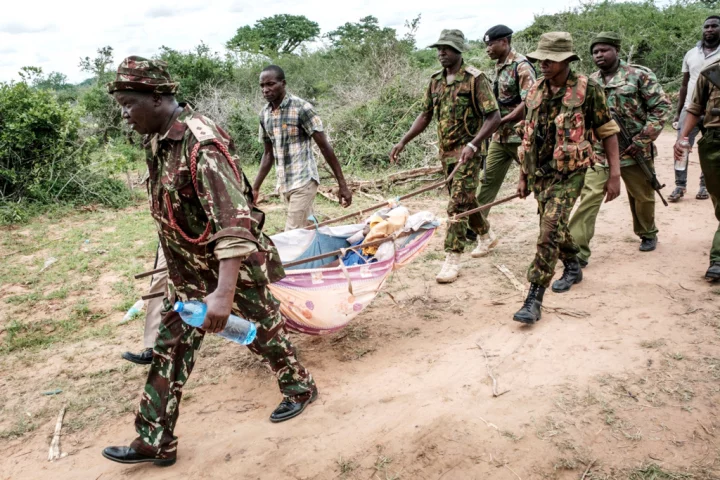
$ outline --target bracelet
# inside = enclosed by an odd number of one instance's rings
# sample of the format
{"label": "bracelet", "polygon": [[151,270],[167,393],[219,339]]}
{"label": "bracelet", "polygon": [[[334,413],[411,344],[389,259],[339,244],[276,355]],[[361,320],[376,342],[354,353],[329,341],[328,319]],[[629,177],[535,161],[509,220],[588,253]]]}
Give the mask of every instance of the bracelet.
{"label": "bracelet", "polygon": [[467,146],[471,148],[476,154],[479,148],[470,142],[468,142]]}

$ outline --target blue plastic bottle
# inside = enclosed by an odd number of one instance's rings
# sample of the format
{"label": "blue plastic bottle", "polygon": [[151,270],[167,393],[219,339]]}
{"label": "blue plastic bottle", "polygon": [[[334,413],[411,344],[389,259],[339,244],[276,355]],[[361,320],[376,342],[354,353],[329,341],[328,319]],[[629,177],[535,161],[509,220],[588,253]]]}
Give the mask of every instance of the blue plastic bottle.
{"label": "blue plastic bottle", "polygon": [[[250,344],[255,339],[257,330],[255,325],[251,322],[231,314],[223,331],[217,333],[217,335],[242,345]],[[187,324],[197,328],[201,328],[204,322],[207,310],[207,306],[203,303],[198,301],[191,301],[185,302],[177,301],[174,305],[174,311],[178,313]]]}

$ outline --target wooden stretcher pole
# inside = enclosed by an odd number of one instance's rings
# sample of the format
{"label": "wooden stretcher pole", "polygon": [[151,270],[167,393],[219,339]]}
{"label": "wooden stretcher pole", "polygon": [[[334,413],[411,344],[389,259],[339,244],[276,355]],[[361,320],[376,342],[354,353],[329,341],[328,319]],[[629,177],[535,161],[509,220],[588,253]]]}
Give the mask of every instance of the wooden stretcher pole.
{"label": "wooden stretcher pole", "polygon": [[[458,164],[446,179],[428,186],[401,196],[398,200],[404,200],[420,194],[440,187],[450,182],[459,169],[462,164]],[[341,221],[379,209],[388,205],[387,200],[357,212],[323,222],[317,225],[318,227]],[[284,267],[290,267],[330,257],[339,255],[341,250],[335,251],[312,257],[283,264]],[[392,236],[375,241],[362,244],[352,247],[348,247],[345,251],[379,245],[388,241],[403,237],[409,234],[397,236]],[[516,198],[518,194],[486,205],[465,213],[454,216],[453,219],[461,218],[486,208],[490,208],[494,206]],[[165,268],[161,268],[135,275],[134,279],[140,279],[168,270]],[[146,295],[141,298],[146,300],[157,297],[153,295]],[[305,228],[308,229],[313,229],[317,227],[313,225]],[[162,296],[162,294],[154,294],[158,296]]]}
{"label": "wooden stretcher pole", "polygon": [[[340,222],[354,217],[361,216],[389,205],[389,201],[385,201],[355,212],[332,219],[327,220],[316,225],[311,225],[304,228],[307,230],[312,230],[316,228]],[[458,161],[458,164],[447,178],[443,180],[404,195],[397,198],[401,201],[435,189],[443,186],[450,182],[459,169],[461,165]]]}
{"label": "wooden stretcher pole", "polygon": [[450,222],[455,221],[455,220],[469,216],[473,214],[493,207],[510,201],[520,196],[516,192],[515,194],[508,196],[494,202],[483,205],[471,210],[455,215],[447,220]]}

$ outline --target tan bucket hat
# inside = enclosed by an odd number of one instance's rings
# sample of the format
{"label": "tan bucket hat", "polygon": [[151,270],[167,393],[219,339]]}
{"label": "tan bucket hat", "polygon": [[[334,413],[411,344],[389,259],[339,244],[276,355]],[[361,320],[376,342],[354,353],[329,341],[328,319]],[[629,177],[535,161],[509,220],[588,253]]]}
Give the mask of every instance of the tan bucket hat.
{"label": "tan bucket hat", "polygon": [[572,36],[567,32],[549,32],[541,35],[537,48],[534,52],[527,54],[526,57],[532,61],[538,61],[549,60],[557,62],[561,62],[566,60],[573,61],[580,60],[579,56],[574,53]]}

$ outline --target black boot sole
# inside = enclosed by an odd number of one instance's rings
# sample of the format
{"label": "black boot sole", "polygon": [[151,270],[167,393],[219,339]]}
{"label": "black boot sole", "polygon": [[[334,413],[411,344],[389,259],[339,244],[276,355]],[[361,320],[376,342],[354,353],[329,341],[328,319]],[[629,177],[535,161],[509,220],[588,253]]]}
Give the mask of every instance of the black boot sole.
{"label": "black boot sole", "polygon": [[527,325],[532,325],[536,323],[541,320],[541,312],[540,315],[536,318],[538,319],[529,319],[521,317],[519,317],[516,315],[513,316],[513,320]]}
{"label": "black boot sole", "polygon": [[125,464],[130,464],[153,463],[154,466],[167,467],[174,465],[176,462],[176,458],[168,459],[159,459],[149,458],[130,460],[126,460],[111,456],[107,455],[103,450],[102,455],[107,459],[118,463]]}
{"label": "black boot sole", "polygon": [[580,278],[574,282],[569,288],[565,289],[556,289],[554,285],[551,290],[555,293],[562,293],[567,292],[571,290],[572,286],[576,285],[582,282],[582,278]]}
{"label": "black boot sole", "polygon": [[280,418],[276,418],[270,417],[270,421],[273,423],[280,423],[289,420],[298,416],[303,413],[306,408],[317,399],[318,393],[317,395],[317,391],[306,403],[304,403],[301,409],[287,416]]}
{"label": "black boot sole", "polygon": [[152,363],[152,359],[148,360],[142,360],[130,355],[126,352],[121,355],[122,358],[132,363],[139,365],[149,365]]}

